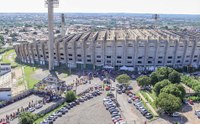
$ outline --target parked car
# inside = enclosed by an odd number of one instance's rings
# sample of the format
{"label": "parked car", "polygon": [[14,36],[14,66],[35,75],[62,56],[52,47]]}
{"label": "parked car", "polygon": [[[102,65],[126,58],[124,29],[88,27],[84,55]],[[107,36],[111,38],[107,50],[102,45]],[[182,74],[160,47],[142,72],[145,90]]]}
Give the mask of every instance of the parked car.
{"label": "parked car", "polygon": [[145,116],[148,120],[149,119],[153,118],[153,115],[150,113],[146,113],[148,114],[145,114]]}
{"label": "parked car", "polygon": [[175,113],[171,114],[172,117],[180,117],[180,114],[177,112],[173,112]]}
{"label": "parked car", "polygon": [[122,90],[118,89],[117,92],[118,94],[122,94]]}
{"label": "parked car", "polygon": [[38,109],[43,107],[43,104],[36,104],[35,108]]}
{"label": "parked car", "polygon": [[132,103],[132,99],[130,98],[128,98],[128,103]]}
{"label": "parked car", "polygon": [[34,112],[35,110],[35,108],[33,107],[31,107],[27,110],[30,112]]}

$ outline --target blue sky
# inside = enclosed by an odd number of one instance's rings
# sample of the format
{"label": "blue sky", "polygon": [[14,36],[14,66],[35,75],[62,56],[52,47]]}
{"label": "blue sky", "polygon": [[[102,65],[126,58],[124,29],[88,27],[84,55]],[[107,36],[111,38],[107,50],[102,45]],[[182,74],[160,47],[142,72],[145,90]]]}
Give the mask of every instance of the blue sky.
{"label": "blue sky", "polygon": [[[156,13],[161,14],[159,13],[166,14],[200,14],[200,0],[60,0],[60,3],[59,8],[55,8],[55,12],[86,12],[93,13],[100,12],[104,13],[113,12],[117,12],[138,13]],[[47,12],[47,8],[45,8],[44,4],[44,0],[1,0],[0,8],[0,12]]]}

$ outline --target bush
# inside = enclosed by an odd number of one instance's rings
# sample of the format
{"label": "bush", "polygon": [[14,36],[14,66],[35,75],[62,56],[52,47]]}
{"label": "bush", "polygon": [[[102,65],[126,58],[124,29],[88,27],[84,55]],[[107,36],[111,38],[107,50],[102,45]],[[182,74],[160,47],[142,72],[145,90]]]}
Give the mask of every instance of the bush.
{"label": "bush", "polygon": [[69,91],[65,94],[66,102],[71,102],[75,100],[76,100],[76,95],[73,91]]}
{"label": "bush", "polygon": [[37,116],[36,115],[29,112],[24,112],[20,114],[19,119],[19,123],[22,124],[33,124],[33,123],[37,118]]}

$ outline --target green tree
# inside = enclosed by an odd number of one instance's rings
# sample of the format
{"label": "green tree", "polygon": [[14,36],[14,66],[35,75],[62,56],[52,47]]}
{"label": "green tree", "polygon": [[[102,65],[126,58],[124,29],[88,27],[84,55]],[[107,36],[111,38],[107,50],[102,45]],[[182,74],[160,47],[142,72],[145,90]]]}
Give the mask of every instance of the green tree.
{"label": "green tree", "polygon": [[141,76],[137,78],[138,85],[143,87],[144,86],[150,85],[151,79],[151,78],[145,75],[146,76]]}
{"label": "green tree", "polygon": [[129,76],[126,74],[121,74],[123,75],[119,75],[116,79],[118,82],[126,86],[128,86],[130,84],[130,80],[131,80],[130,76]]}
{"label": "green tree", "polygon": [[33,124],[33,123],[37,118],[37,116],[36,115],[29,112],[24,112],[20,114],[19,119],[19,123],[22,124]]}
{"label": "green tree", "polygon": [[175,95],[173,96],[179,97],[182,101],[185,95],[185,90],[183,86],[176,84],[171,84],[169,85],[168,85],[161,89],[161,93],[165,93]]}
{"label": "green tree", "polygon": [[150,76],[151,80],[151,85],[155,85],[158,81],[158,77],[156,72],[152,72]]}
{"label": "green tree", "polygon": [[167,79],[166,79],[164,80],[163,80],[155,84],[153,89],[157,96],[160,94],[161,89],[170,84],[172,83]]}
{"label": "green tree", "polygon": [[173,69],[168,67],[163,67],[159,68],[156,70],[157,76],[158,81],[161,81],[165,79],[168,79],[169,74],[173,71]]}
{"label": "green tree", "polygon": [[0,36],[0,45],[3,44],[4,44],[4,38],[1,34]]}
{"label": "green tree", "polygon": [[65,94],[66,102],[71,102],[75,100],[76,100],[76,96],[75,92],[71,91],[69,91]]}
{"label": "green tree", "polygon": [[181,79],[181,74],[178,72],[174,70],[169,74],[168,78],[170,82],[171,81],[173,83],[180,83]]}
{"label": "green tree", "polygon": [[164,111],[170,113],[168,114],[172,114],[172,113],[177,111],[181,108],[182,104],[180,98],[177,97],[171,94],[164,93],[160,93],[160,94],[156,100],[156,106],[164,110]]}

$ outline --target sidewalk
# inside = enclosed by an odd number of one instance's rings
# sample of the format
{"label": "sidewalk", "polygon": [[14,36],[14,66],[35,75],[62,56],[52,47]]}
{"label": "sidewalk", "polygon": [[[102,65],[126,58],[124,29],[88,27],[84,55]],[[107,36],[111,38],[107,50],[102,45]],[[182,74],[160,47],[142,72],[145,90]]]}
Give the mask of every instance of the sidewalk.
{"label": "sidewalk", "polygon": [[149,109],[151,110],[155,117],[156,116],[160,116],[158,114],[154,109],[148,102],[140,92],[139,95],[143,100],[146,104]]}

